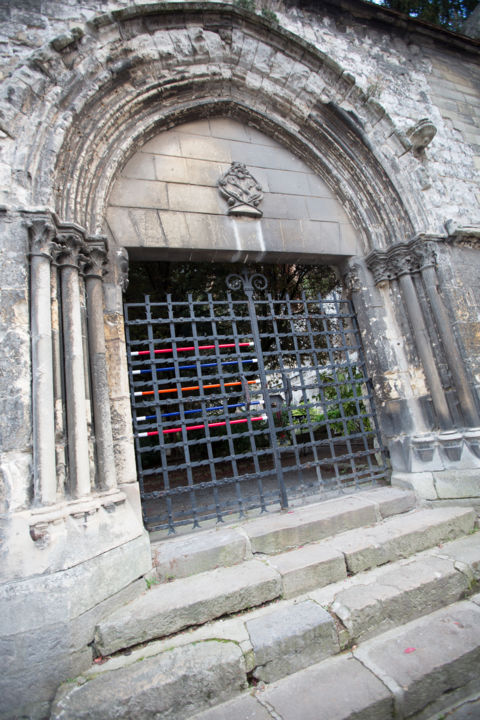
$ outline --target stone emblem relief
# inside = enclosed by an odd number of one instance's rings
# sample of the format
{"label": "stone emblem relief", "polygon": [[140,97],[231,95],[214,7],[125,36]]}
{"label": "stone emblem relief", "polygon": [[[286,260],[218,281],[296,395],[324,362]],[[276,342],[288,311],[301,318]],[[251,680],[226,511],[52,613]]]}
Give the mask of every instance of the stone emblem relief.
{"label": "stone emblem relief", "polygon": [[229,207],[228,214],[233,215],[245,215],[255,217],[261,217],[263,213],[257,208],[263,198],[263,192],[260,185],[247,169],[245,164],[238,162],[232,162],[228,171],[222,176],[218,182],[218,187],[221,194],[227,201]]}

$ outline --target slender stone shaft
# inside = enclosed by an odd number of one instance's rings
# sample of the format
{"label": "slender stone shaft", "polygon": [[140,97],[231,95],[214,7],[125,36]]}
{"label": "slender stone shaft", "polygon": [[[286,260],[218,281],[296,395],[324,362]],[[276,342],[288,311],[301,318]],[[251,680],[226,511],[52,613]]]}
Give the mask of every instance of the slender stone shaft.
{"label": "slender stone shaft", "polygon": [[29,223],[31,235],[31,322],[32,346],[33,446],[34,490],[34,502],[40,504],[53,504],[56,499],[56,478],[53,373],[51,305],[50,300],[51,251],[55,234],[55,229],[46,216],[33,217]]}
{"label": "slender stone shaft", "polygon": [[422,276],[429,301],[443,345],[449,368],[465,420],[470,427],[479,427],[480,419],[469,385],[463,362],[460,356],[454,335],[450,325],[450,319],[437,288],[437,278],[434,266],[422,268]]}
{"label": "slender stone shaft", "polygon": [[84,246],[83,238],[79,232],[65,232],[60,235],[61,248],[58,259],[60,269],[64,346],[65,379],[67,418],[68,448],[70,487],[73,497],[84,497],[91,492],[87,421],[87,412],[85,396],[85,376],[79,284],[79,256]]}
{"label": "slender stone shaft", "polygon": [[410,323],[415,339],[416,345],[424,370],[427,383],[430,390],[433,404],[441,430],[452,429],[453,424],[438,370],[436,365],[422,311],[411,276],[407,274],[402,274],[399,279]]}
{"label": "slender stone shaft", "polygon": [[92,388],[94,424],[96,447],[99,486],[104,489],[111,489],[117,486],[115,467],[108,384],[106,364],[106,350],[104,328],[102,270],[106,255],[105,243],[88,241],[89,257],[86,264],[85,279],[86,284],[89,350],[89,354]]}
{"label": "slender stone shaft", "polygon": [[65,492],[66,470],[67,466],[66,453],[66,421],[64,409],[63,368],[63,362],[60,311],[59,286],[59,279],[56,271],[51,273],[51,303],[52,325],[53,368],[54,390],[55,424],[56,459],[57,493],[61,495]]}

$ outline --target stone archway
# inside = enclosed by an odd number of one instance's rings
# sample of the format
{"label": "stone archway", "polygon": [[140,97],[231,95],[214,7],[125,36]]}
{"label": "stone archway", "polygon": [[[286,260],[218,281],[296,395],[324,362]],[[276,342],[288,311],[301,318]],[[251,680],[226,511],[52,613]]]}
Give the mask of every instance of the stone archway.
{"label": "stone archway", "polygon": [[[7,279],[5,314],[8,323],[6,375],[1,379],[7,391],[8,437],[0,463],[3,536],[1,573],[5,583],[5,616],[14,618],[8,631],[17,652],[9,667],[9,705],[23,715],[34,702],[46,709],[59,681],[82,671],[92,660],[88,647],[98,615],[140,590],[134,581],[151,567],[149,542],[140,519],[129,409],[129,396],[123,339],[122,292],[127,281],[126,239],[105,239],[105,219],[124,167],[156,137],[176,131],[182,124],[222,117],[254,129],[276,143],[319,179],[348,221],[338,221],[350,235],[346,245],[334,251],[355,306],[380,413],[381,428],[388,441],[395,475],[430,500],[478,495],[479,437],[475,392],[450,322],[454,314],[442,297],[442,273],[436,273],[437,256],[444,252],[444,268],[450,261],[445,236],[439,236],[440,213],[425,209],[421,191],[423,167],[410,141],[376,100],[358,86],[351,67],[343,66],[303,38],[229,3],[159,2],[127,6],[95,17],[33,51],[5,83],[8,102],[2,104],[2,173],[7,188],[0,218],[5,234],[2,269]],[[478,228],[463,228],[456,234],[463,242],[478,241]],[[29,659],[41,651],[43,663],[29,676]],[[25,677],[34,678],[19,701],[17,687],[25,688]],[[254,251],[261,251],[256,233]]]}
{"label": "stone archway", "polygon": [[[296,355],[289,342],[293,343],[294,323],[282,331],[277,330],[277,320],[271,322],[265,316],[262,331],[286,347],[267,356],[260,380],[250,377],[255,406],[265,405],[269,419],[267,428],[256,432],[253,427],[234,438],[227,434],[229,449],[224,451],[222,437],[198,439],[198,427],[192,440],[188,429],[202,421],[211,428],[211,411],[229,428],[231,408],[241,412],[243,392],[231,365],[246,362],[230,344],[216,353],[230,353],[224,362],[200,341],[198,373],[226,372],[225,388],[206,378],[206,396],[199,406],[196,389],[185,395],[184,452],[188,454],[188,481],[172,433],[177,426],[161,427],[164,412],[167,418],[184,412],[170,395],[151,399],[151,385],[160,381],[160,393],[169,393],[170,360],[158,357],[146,364],[137,354],[144,295],[126,301],[127,345],[132,366],[129,370],[131,396],[120,407],[119,393],[112,387],[117,416],[129,417],[131,401],[138,473],[144,503],[144,516],[150,530],[192,522],[189,512],[191,502],[203,523],[212,513],[212,491],[218,519],[237,506],[230,496],[235,486],[241,507],[261,508],[279,501],[275,490],[277,471],[285,477],[279,502],[284,506],[301,493],[306,497],[343,492],[348,483],[368,483],[383,476],[386,468],[377,466],[374,410],[366,383],[358,338],[352,336],[349,301],[337,299],[338,315],[335,318],[327,316],[335,310],[315,294],[304,304],[305,323],[318,329],[302,341],[330,347],[331,360],[328,354],[305,350],[303,355]],[[308,166],[275,140],[244,123],[220,116],[178,125],[149,139],[125,164],[110,192],[105,231],[112,247],[124,247],[132,260],[151,260],[222,263],[238,272],[238,264],[340,265],[362,251],[359,238],[341,205],[328,187]],[[312,402],[312,415],[331,415],[333,399],[322,396],[323,411],[313,397],[323,391],[310,385],[323,377],[338,384],[340,397],[358,390],[358,408],[340,400],[337,410],[348,417],[341,429],[328,421],[322,431],[308,423],[302,432],[295,428],[296,417]],[[280,369],[293,378],[292,392],[301,406],[296,410],[285,405],[291,428],[280,446],[277,441],[278,420],[269,403]],[[168,304],[176,330],[153,321],[147,332],[169,347],[170,333],[184,335],[180,345],[191,345],[198,333],[205,333],[206,317],[189,331],[182,321],[182,304],[193,289],[186,286],[177,303]],[[255,203],[232,210],[218,184],[239,165],[255,187]],[[254,338],[256,332],[239,317],[216,332],[239,333],[237,322]],[[150,442],[144,434],[174,441],[173,455],[157,443],[149,454]],[[266,347],[266,335],[250,343],[263,368],[263,349]],[[156,302],[166,302],[166,288],[151,279]],[[109,357],[110,366],[121,367],[125,357],[125,349]],[[191,364],[180,363],[178,374],[196,377]],[[253,443],[250,461],[241,454],[244,442]],[[243,430],[237,423],[250,423],[248,411],[245,417],[234,420],[233,431]],[[256,493],[256,482],[269,487],[266,500],[263,491]],[[215,285],[215,298],[223,298],[224,286]],[[214,324],[216,311],[206,308],[204,312]],[[274,312],[259,301],[258,312]],[[154,499],[159,488],[164,500]],[[157,424],[150,413],[160,414]],[[163,480],[154,477],[155,466]],[[145,312],[159,312],[159,306]]]}
{"label": "stone archway", "polygon": [[[90,29],[77,47],[74,41],[64,49],[35,60],[36,66],[61,80],[46,91],[43,110],[45,119],[34,135],[24,127],[24,146],[30,148],[27,161],[35,203],[53,203],[61,220],[76,222],[92,234],[100,230],[110,187],[118,170],[140,145],[163,129],[194,119],[216,115],[229,116],[250,124],[274,138],[307,162],[329,185],[349,213],[359,233],[364,237],[364,250],[383,247],[429,226],[409,176],[417,161],[408,153],[411,143],[395,126],[381,107],[362,92],[351,75],[324,54],[288,32],[229,5],[222,8],[222,20],[219,24],[216,8],[184,5],[181,14],[164,3],[154,3],[131,9],[115,11],[90,23]],[[70,66],[66,73],[61,59],[67,54]],[[48,154],[40,149],[52,148]]]}
{"label": "stone archway", "polygon": [[[50,77],[59,77],[59,84],[51,84],[44,96],[42,121],[34,139],[30,128],[23,124],[21,134],[28,151],[25,170],[32,179],[32,197],[35,202],[53,202],[61,222],[76,222],[86,236],[102,231],[108,200],[118,172],[138,149],[160,132],[185,122],[219,115],[244,122],[273,138],[303,161],[324,181],[350,217],[358,242],[356,262],[344,265],[354,295],[379,404],[385,413],[384,426],[390,428],[397,470],[408,471],[413,467],[409,436],[424,434],[436,426],[439,412],[445,429],[456,425],[430,351],[421,351],[422,327],[406,338],[406,342],[384,342],[384,338],[401,336],[400,328],[418,315],[418,304],[404,297],[398,306],[394,290],[376,289],[362,258],[400,244],[401,254],[414,234],[429,227],[412,175],[418,165],[408,138],[396,128],[380,106],[359,89],[351,76],[327,56],[283,29],[231,6],[222,7],[222,23],[211,6],[184,6],[181,13],[163,4],[146,4],[139,8],[115,11],[92,22],[80,45],[73,36],[67,44],[53,43],[51,53],[35,59],[36,66]],[[107,335],[120,348],[122,334],[118,292],[123,275],[113,268],[120,256],[110,248],[111,273],[107,279]],[[131,482],[134,473],[126,425],[121,426],[116,452]],[[455,379],[456,392],[473,403],[465,372]],[[427,413],[430,393],[434,395],[434,417]],[[424,309],[425,328],[429,324],[432,311]],[[409,269],[419,273],[422,264],[416,263]],[[448,331],[441,342],[449,345]],[[113,416],[126,417],[123,411]]]}

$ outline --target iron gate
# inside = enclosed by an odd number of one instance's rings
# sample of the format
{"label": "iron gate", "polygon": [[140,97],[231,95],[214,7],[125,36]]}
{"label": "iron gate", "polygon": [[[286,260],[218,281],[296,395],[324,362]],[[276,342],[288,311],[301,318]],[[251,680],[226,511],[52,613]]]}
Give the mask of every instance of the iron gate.
{"label": "iron gate", "polygon": [[174,533],[174,527],[215,517],[219,521],[235,511],[242,517],[248,509],[279,505],[286,509],[290,498],[339,491],[386,477],[386,466],[373,404],[371,385],[366,374],[356,321],[351,303],[337,295],[276,299],[268,292],[264,275],[244,273],[229,276],[223,298],[209,294],[200,300],[189,295],[184,301],[173,301],[170,294],[163,303],[151,302],[148,295],[142,303],[125,303],[125,321],[132,410],[138,472],[145,523],[150,530],[165,529]]}

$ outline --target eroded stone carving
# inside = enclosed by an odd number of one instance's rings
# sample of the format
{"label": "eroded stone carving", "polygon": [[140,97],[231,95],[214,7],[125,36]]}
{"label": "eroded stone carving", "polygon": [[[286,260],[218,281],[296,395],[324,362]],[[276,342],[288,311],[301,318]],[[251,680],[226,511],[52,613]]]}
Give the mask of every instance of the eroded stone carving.
{"label": "eroded stone carving", "polygon": [[107,260],[107,253],[106,242],[103,238],[95,237],[87,238],[85,251],[84,268],[84,272],[85,276],[93,276],[98,277],[101,279],[106,272]]}
{"label": "eroded stone carving", "polygon": [[222,176],[218,183],[219,190],[222,196],[226,199],[229,206],[228,213],[235,215],[245,215],[255,217],[261,217],[263,213],[257,208],[263,197],[263,192],[260,185],[247,169],[245,164],[238,162],[232,162],[230,169]]}
{"label": "eroded stone carving", "polygon": [[419,272],[428,267],[436,267],[436,254],[435,243],[420,238],[416,238],[408,243],[397,244],[385,251],[373,251],[366,257],[366,265],[373,274],[377,285],[397,278],[403,275]]}
{"label": "eroded stone carving", "polygon": [[55,249],[56,230],[50,216],[45,213],[32,214],[27,220],[27,225],[30,237],[30,256],[44,256],[51,260],[52,251]]}
{"label": "eroded stone carving", "polygon": [[407,135],[412,145],[414,152],[420,153],[431,143],[436,134],[437,130],[434,124],[427,118],[423,118],[417,122],[414,126],[407,130]]}
{"label": "eroded stone carving", "polygon": [[356,263],[350,266],[346,272],[343,277],[344,283],[348,294],[351,295],[352,293],[361,291],[362,287],[360,278],[359,274],[360,270],[360,265]]}
{"label": "eroded stone carving", "polygon": [[118,275],[118,282],[120,286],[123,293],[127,290],[129,281],[128,278],[129,262],[128,251],[124,248],[118,248],[115,252],[115,257]]}
{"label": "eroded stone carving", "polygon": [[76,225],[64,223],[59,226],[57,237],[57,247],[56,258],[60,265],[64,267],[72,267],[76,269],[80,269],[80,267],[84,262],[87,256],[87,248],[83,230]]}
{"label": "eroded stone carving", "polygon": [[450,219],[445,222],[445,227],[449,236],[448,240],[460,246],[474,248],[478,249],[480,246],[480,224],[460,226],[454,220]]}

